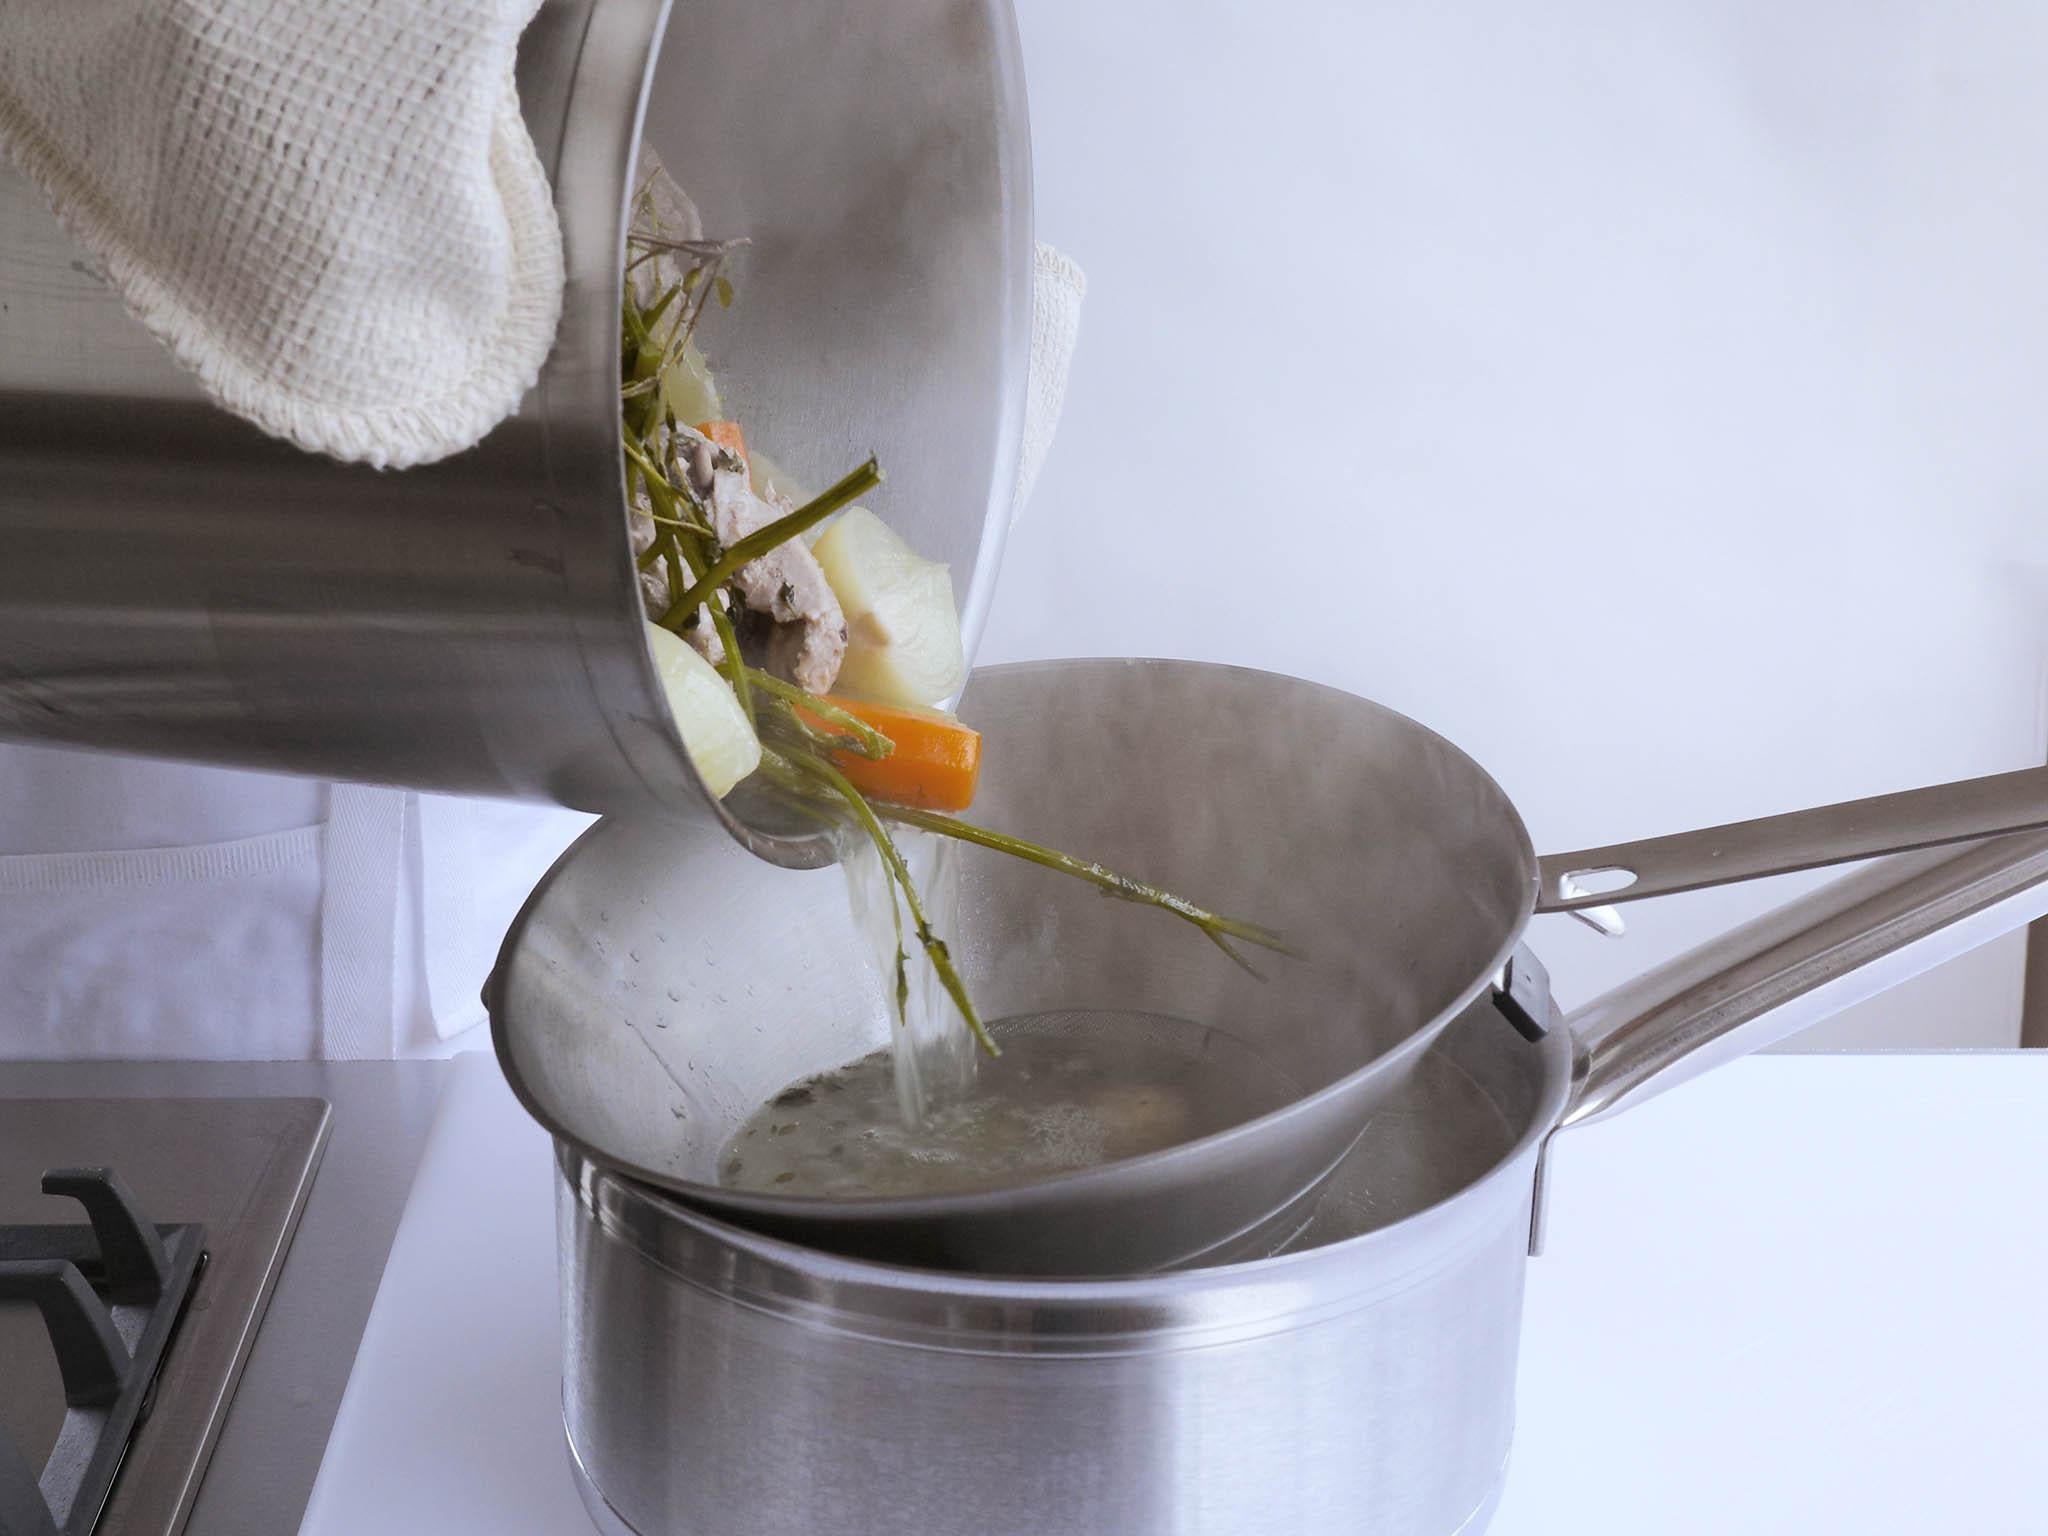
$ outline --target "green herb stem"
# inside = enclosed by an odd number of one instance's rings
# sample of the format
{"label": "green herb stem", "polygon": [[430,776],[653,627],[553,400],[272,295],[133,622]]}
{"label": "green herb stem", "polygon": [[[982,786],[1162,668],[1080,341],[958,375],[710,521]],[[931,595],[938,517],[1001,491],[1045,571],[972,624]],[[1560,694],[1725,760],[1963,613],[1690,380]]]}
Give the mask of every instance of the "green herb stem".
{"label": "green herb stem", "polygon": [[739,569],[836,512],[881,483],[884,477],[873,456],[803,507],[768,524],[730,545],[698,582],[672,605],[687,613],[702,603],[708,594],[731,578]]}
{"label": "green herb stem", "polygon": [[690,570],[678,537],[672,532],[660,541],[664,547],[669,585],[672,591],[679,589],[688,581]]}
{"label": "green herb stem", "polygon": [[766,710],[761,723],[779,728],[777,735],[778,742],[798,755],[831,754],[847,750],[858,750],[859,744],[850,737],[841,737],[808,723],[797,712],[794,706],[782,699],[769,696],[763,699]]}
{"label": "green herb stem", "polygon": [[652,505],[647,513],[654,521],[687,531],[702,538],[712,538],[712,529],[681,516],[677,503],[677,492],[674,482],[646,455],[645,451],[629,439],[622,439],[624,451],[631,462],[640,472]]}
{"label": "green herb stem", "polygon": [[674,283],[657,300],[654,305],[639,316],[643,337],[650,337],[669,306],[683,291],[681,283]]}
{"label": "green herb stem", "polygon": [[721,642],[725,660],[723,670],[750,722],[757,722],[755,702],[750,682],[750,671],[743,659],[735,629],[721,605],[715,600],[705,605]]}
{"label": "green herb stem", "polygon": [[887,819],[1010,855],[1085,881],[1118,898],[1161,908],[1196,926],[1244,969],[1253,970],[1228,943],[1234,938],[1288,956],[1298,955],[1277,934],[1263,926],[1216,914],[1168,891],[1117,873],[1105,866],[946,815],[887,804],[879,812]]}
{"label": "green herb stem", "polygon": [[838,768],[822,758],[797,758],[792,766],[830,787],[849,808],[876,847],[902,893],[916,935],[940,981],[984,1051],[993,1057],[1002,1054],[984,1025],[952,961],[946,944],[931,928],[908,867],[876,811]]}
{"label": "green herb stem", "polygon": [[854,739],[846,744],[871,760],[882,760],[893,754],[896,745],[890,737],[847,710],[761,669],[749,667],[745,671],[754,685],[801,710],[843,730]]}

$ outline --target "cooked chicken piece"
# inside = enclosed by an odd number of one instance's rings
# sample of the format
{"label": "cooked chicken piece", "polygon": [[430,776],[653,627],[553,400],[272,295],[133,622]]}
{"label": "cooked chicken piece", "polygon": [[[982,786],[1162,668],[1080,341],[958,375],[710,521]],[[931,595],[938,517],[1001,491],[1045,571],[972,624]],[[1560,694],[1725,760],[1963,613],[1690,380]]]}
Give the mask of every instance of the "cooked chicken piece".
{"label": "cooked chicken piece", "polygon": [[[638,570],[644,613],[650,620],[658,620],[672,600],[665,561],[657,560],[650,566]],[[654,542],[657,530],[644,505],[646,499],[643,491],[637,498],[629,518],[629,538],[636,561]]]}
{"label": "cooked chicken piece", "polygon": [[[663,559],[638,572],[643,609],[649,621],[658,621],[667,611],[674,597],[670,583],[668,562]],[[706,660],[716,665],[724,660],[724,649],[708,610],[699,607],[696,624],[683,629],[683,638]],[[640,491],[629,521],[629,537],[636,560],[654,541],[657,528],[650,515],[645,491]],[[716,594],[713,600],[724,604],[723,592]]]}
{"label": "cooked chicken piece", "polygon": [[[837,677],[848,641],[845,616],[814,554],[800,539],[792,539],[740,568],[735,577],[745,607],[774,622],[765,658],[768,668],[815,695],[829,691]],[[686,457],[693,488],[707,506],[715,535],[727,547],[795,509],[788,499],[773,492],[766,501],[752,491],[744,462],[708,440],[685,431],[693,440]]]}

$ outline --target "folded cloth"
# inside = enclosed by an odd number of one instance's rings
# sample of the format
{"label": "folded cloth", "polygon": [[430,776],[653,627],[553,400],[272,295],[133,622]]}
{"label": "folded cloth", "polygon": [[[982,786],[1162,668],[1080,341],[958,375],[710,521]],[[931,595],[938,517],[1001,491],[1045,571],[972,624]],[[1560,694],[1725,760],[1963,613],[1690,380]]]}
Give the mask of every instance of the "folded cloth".
{"label": "folded cloth", "polygon": [[0,0],[0,147],[42,190],[135,312],[224,407],[303,448],[391,468],[437,460],[473,444],[516,407],[551,348],[561,305],[563,257],[548,181],[521,119],[512,72],[516,45],[536,0]]}

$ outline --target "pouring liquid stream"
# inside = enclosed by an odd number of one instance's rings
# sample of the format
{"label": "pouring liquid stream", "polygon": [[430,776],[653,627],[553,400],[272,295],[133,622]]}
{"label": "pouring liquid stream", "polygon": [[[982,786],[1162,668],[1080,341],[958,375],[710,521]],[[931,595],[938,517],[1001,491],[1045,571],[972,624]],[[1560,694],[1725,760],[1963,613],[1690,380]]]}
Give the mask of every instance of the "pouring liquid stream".
{"label": "pouring liquid stream", "polygon": [[[994,1020],[989,1027],[1003,1054],[986,1060],[913,935],[898,929],[889,874],[871,842],[856,831],[841,835],[837,851],[871,987],[890,1013],[891,1047],[786,1086],[737,1129],[719,1154],[719,1182],[746,1191],[846,1198],[939,1195],[1034,1181],[1164,1149],[1227,1129],[1297,1100],[1303,1088],[1229,1033],[1180,1018],[1129,1009],[1059,1010]],[[937,932],[958,931],[961,891],[956,842],[903,828],[895,835]],[[896,1003],[900,947],[906,989],[900,1013]]]}
{"label": "pouring liquid stream", "polygon": [[[839,833],[837,853],[847,886],[851,913],[867,961],[891,1011],[892,1077],[901,1125],[912,1130],[924,1124],[930,1115],[971,1095],[977,1082],[980,1053],[919,944],[899,926],[900,904],[880,855],[870,840],[850,829]],[[959,897],[958,846],[947,839],[904,827],[894,837],[938,932],[955,931]],[[900,952],[908,985],[900,1014],[896,1008],[896,979]]]}
{"label": "pouring liquid stream", "polygon": [[[790,1194],[849,1197],[938,1195],[1048,1177],[1158,1150],[1225,1129],[1297,1099],[1299,1086],[1229,1034],[1181,1019],[1130,1010],[1060,1011],[996,1020],[990,1026],[1003,1055],[986,1060],[914,939],[896,930],[889,877],[870,841],[851,834],[838,847],[853,919],[874,985],[886,999],[891,1018],[891,1047],[785,1087],[738,1129],[720,1154],[720,1180],[729,1187]],[[956,843],[907,828],[898,839],[936,929],[954,931],[961,892]],[[907,992],[900,1015],[895,1004],[899,942],[904,949]]]}

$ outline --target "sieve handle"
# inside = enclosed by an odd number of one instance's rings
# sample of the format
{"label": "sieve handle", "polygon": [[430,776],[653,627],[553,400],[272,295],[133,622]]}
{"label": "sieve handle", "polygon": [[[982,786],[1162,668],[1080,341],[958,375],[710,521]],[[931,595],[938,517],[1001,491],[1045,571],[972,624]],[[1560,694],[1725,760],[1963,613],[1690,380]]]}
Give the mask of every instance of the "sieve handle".
{"label": "sieve handle", "polygon": [[2033,768],[1670,835],[1540,858],[1537,912],[1571,912],[1722,884],[2006,834],[2048,828],[2048,768]]}
{"label": "sieve handle", "polygon": [[1560,1123],[1566,1125],[1596,1120],[1658,1093],[1714,1065],[1761,1048],[1952,957],[2048,914],[2048,832],[2033,831],[1961,848],[1941,848],[1898,855],[1843,877],[1624,984],[1569,1016],[1576,1057],[1574,1090]]}

